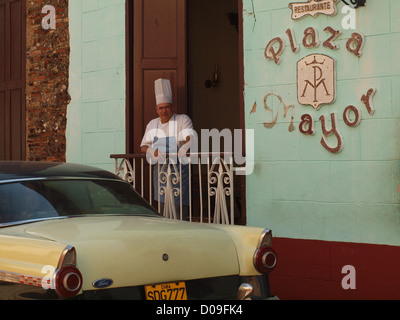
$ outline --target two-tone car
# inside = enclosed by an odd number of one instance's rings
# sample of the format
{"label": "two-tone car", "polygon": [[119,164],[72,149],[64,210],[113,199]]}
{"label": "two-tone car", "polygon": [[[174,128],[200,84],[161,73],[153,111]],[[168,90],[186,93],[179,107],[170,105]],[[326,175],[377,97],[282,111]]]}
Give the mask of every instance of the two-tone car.
{"label": "two-tone car", "polygon": [[35,162],[0,162],[0,299],[138,299],[161,300],[208,299],[265,299],[273,297],[269,284],[268,275],[276,266],[276,254],[272,248],[272,233],[269,229],[240,226],[196,223],[167,219],[159,215],[129,184],[110,172],[87,166],[63,163]]}

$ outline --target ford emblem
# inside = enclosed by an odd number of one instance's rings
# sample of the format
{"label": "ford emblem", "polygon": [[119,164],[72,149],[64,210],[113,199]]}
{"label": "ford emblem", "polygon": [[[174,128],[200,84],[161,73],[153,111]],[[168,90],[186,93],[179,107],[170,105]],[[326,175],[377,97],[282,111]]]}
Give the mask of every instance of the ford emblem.
{"label": "ford emblem", "polygon": [[100,289],[109,287],[113,284],[113,280],[109,279],[99,279],[93,282],[93,287],[98,288]]}

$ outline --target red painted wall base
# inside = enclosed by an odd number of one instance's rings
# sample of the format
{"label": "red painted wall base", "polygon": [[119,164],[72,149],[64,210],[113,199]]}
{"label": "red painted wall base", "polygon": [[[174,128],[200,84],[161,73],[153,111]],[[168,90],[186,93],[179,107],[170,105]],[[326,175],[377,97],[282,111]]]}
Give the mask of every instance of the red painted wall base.
{"label": "red painted wall base", "polygon": [[[282,300],[346,300],[383,299],[388,300],[393,299],[400,300],[400,247],[395,246],[353,243],[335,242],[279,238],[274,238],[273,247],[278,257],[278,263],[276,268],[270,275],[271,286],[272,292]],[[349,265],[354,267],[354,272],[348,272],[342,273],[342,268]],[[350,285],[355,285],[355,289],[344,289]]]}

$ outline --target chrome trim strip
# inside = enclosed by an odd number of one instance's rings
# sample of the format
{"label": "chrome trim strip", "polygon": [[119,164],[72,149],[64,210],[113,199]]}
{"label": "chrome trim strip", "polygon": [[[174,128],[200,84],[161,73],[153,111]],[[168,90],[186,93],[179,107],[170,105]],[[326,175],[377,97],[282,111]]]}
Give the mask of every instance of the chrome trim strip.
{"label": "chrome trim strip", "polygon": [[22,182],[39,181],[46,180],[46,178],[38,177],[40,178],[21,178],[17,179],[1,180],[0,182],[0,186],[1,184],[16,183]]}
{"label": "chrome trim strip", "polygon": [[21,275],[19,274],[14,273],[5,271],[0,271],[0,281],[15,283],[20,283],[20,279]]}
{"label": "chrome trim strip", "polygon": [[63,180],[91,180],[110,181],[126,183],[127,182],[121,179],[122,178],[116,177],[115,179],[111,178],[91,177],[71,177],[55,176],[53,177],[43,177],[27,178],[23,178],[4,180],[0,180],[0,185],[2,184],[15,183],[23,182],[40,181],[44,181]]}
{"label": "chrome trim strip", "polygon": [[32,276],[16,273],[4,271],[0,271],[0,281],[6,282],[9,283],[20,284],[29,285],[37,287],[42,287],[42,284],[44,277],[40,277]]}
{"label": "chrome trim strip", "polygon": [[72,219],[76,218],[89,217],[99,218],[100,217],[114,217],[118,216],[135,217],[144,217],[159,218],[163,218],[163,217],[157,214],[82,214],[78,215],[63,216],[55,217],[51,217],[47,218],[35,219],[21,221],[9,223],[0,224],[0,229],[8,227],[18,226],[21,225],[34,223],[55,220]]}
{"label": "chrome trim strip", "polygon": [[60,217],[54,217],[35,219],[27,220],[0,224],[0,229],[3,228],[9,227],[16,226],[38,222],[48,221],[53,220],[57,220],[69,218],[71,218],[74,216],[64,216]]}
{"label": "chrome trim strip", "polygon": [[[60,257],[58,264],[57,269],[61,269],[63,267],[67,265],[71,265],[76,266],[76,251],[74,247],[69,245],[65,248]],[[66,260],[68,259],[71,259],[71,261]]]}
{"label": "chrome trim strip", "polygon": [[259,249],[263,246],[272,246],[272,230],[268,229],[265,229],[260,236],[257,247],[257,249]]}

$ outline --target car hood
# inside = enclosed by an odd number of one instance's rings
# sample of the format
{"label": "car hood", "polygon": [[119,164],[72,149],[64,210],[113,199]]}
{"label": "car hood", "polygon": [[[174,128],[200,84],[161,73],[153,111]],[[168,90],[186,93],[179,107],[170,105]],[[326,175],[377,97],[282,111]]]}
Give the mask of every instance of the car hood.
{"label": "car hood", "polygon": [[114,287],[161,283],[175,281],[239,274],[239,267],[237,254],[234,243],[228,234],[223,230],[210,226],[178,221],[155,217],[105,216],[101,217],[84,217],[47,221],[28,226],[25,231],[31,235],[74,246],[77,252],[77,265],[84,277],[83,291],[93,289],[92,282],[101,279],[112,279]]}

